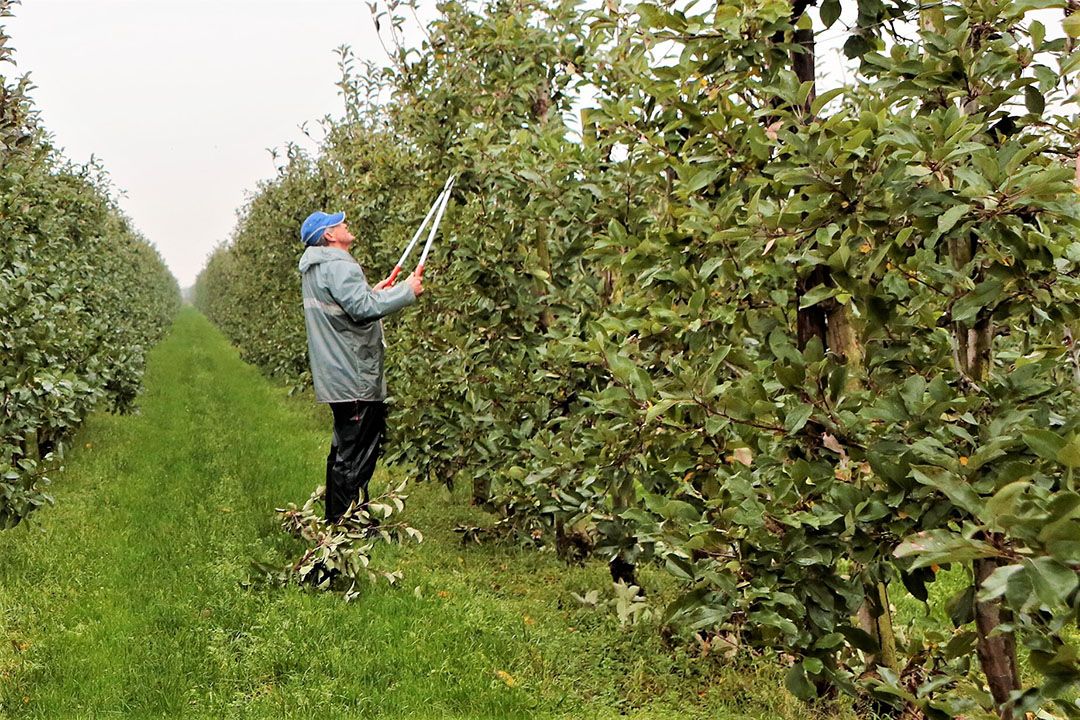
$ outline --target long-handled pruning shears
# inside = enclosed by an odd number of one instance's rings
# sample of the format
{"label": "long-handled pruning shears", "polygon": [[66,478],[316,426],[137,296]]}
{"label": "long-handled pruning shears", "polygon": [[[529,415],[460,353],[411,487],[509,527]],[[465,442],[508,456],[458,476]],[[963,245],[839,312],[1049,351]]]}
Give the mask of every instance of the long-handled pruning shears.
{"label": "long-handled pruning shears", "polygon": [[418,241],[420,236],[429,222],[434,217],[425,245],[415,271],[418,278],[422,277],[425,263],[432,246],[440,223],[447,206],[456,177],[452,174],[447,180],[442,190],[404,251],[401,257],[388,278],[388,286],[393,286],[405,263]]}

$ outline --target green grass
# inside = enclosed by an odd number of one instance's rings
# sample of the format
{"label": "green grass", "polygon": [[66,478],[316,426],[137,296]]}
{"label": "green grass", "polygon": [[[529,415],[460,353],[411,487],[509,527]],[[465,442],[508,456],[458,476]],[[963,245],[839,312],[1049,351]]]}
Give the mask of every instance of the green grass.
{"label": "green grass", "polygon": [[[413,488],[405,518],[427,535],[423,545],[381,553],[377,559],[406,573],[400,587],[370,586],[355,603],[300,589],[243,589],[251,559],[282,559],[291,541],[278,529],[272,508],[305,500],[323,474],[331,419],[306,398],[291,398],[244,363],[202,316],[185,309],[168,339],[151,353],[141,414],[122,417],[95,414],[77,436],[65,470],[53,488],[57,501],[27,524],[0,534],[0,718],[190,717],[447,718],[808,718],[807,710],[783,691],[781,671],[766,663],[750,666],[663,645],[653,626],[622,630],[612,612],[584,608],[571,594],[610,587],[604,566],[567,567],[548,554],[496,543],[462,548],[453,526],[478,516],[463,499],[430,484]],[[401,477],[393,468],[377,477],[377,485]],[[662,583],[660,575],[645,572],[645,585]]]}

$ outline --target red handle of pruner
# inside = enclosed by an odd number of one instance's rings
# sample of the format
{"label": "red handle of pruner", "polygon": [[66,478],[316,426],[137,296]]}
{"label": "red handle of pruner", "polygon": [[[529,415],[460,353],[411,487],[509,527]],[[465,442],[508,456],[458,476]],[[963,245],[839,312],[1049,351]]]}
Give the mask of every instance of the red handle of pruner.
{"label": "red handle of pruner", "polygon": [[392,287],[396,280],[402,269],[400,265],[399,265],[394,268],[389,277],[387,287]]}
{"label": "red handle of pruner", "polygon": [[418,279],[422,279],[424,269],[424,265],[421,264],[416,267],[415,274]]}

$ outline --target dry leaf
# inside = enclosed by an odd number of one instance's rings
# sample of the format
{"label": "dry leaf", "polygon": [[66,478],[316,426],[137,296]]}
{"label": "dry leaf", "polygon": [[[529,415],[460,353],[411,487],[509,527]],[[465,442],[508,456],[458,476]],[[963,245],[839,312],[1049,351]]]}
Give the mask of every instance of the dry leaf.
{"label": "dry leaf", "polygon": [[822,434],[822,439],[824,447],[846,458],[846,452],[835,436],[827,432]]}

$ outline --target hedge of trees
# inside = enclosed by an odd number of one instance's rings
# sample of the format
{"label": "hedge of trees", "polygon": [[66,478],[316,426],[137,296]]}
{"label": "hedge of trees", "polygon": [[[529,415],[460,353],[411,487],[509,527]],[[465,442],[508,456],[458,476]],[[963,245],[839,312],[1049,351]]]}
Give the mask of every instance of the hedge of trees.
{"label": "hedge of trees", "polygon": [[[63,158],[40,127],[26,94],[28,82],[0,76],[0,263],[0,529],[12,527],[48,500],[49,475],[59,467],[65,441],[93,408],[130,411],[138,393],[148,348],[162,335],[179,305],[179,287],[155,249],[135,231],[110,198],[105,180],[97,167],[76,167]],[[12,64],[11,52],[0,24],[0,66]],[[11,3],[0,1],[0,22],[10,15]]]}
{"label": "hedge of trees", "polygon": [[[420,48],[400,45],[408,4],[394,2],[376,11],[393,62],[384,70],[342,56],[346,117],[328,124],[325,143],[313,157],[292,149],[278,177],[264,184],[242,214],[233,240],[215,253],[198,281],[197,302],[252,361],[303,387],[306,367],[296,228],[312,209],[347,211],[369,276],[388,271],[448,173],[460,174],[420,306],[389,324],[394,456],[435,481],[472,483],[473,496],[509,526],[572,557],[591,552],[610,561],[614,579],[632,580],[641,563],[659,563],[680,581],[685,591],[663,616],[667,627],[770,653],[789,664],[788,688],[804,699],[850,693],[878,713],[936,717],[1017,717],[1040,710],[1075,717],[1080,530],[1077,316],[1080,220],[1071,166],[1076,149],[1074,15],[1054,34],[1031,12],[1063,6],[1051,0],[942,2],[918,7],[902,2],[825,0],[812,16],[806,2],[605,3],[589,11],[571,1],[479,0],[443,3]],[[944,634],[895,631],[890,605],[903,594],[925,602],[941,567],[963,572],[968,582],[946,605],[955,629]],[[843,50],[859,67],[853,82],[819,92],[814,50],[821,28],[848,35]],[[853,25],[839,23],[841,10],[857,12]]]}

